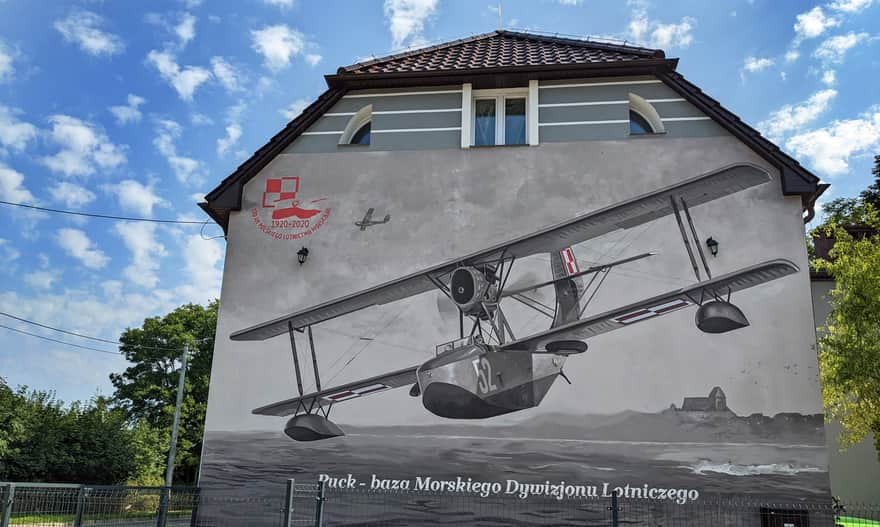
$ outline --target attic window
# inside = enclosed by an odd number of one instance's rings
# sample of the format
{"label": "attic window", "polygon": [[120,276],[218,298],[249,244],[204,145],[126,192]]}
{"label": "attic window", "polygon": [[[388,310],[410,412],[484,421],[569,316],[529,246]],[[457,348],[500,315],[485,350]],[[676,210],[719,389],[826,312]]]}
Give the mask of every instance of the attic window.
{"label": "attic window", "polygon": [[629,131],[630,135],[637,135],[652,134],[654,132],[647,120],[635,111],[630,110],[629,115]]}
{"label": "attic window", "polygon": [[665,129],[662,120],[653,105],[643,98],[630,92],[629,97],[629,135],[648,135],[665,133]]}
{"label": "attic window", "polygon": [[357,112],[351,118],[347,124],[339,141],[339,145],[356,145],[369,146],[371,141],[372,105],[366,105]]}
{"label": "attic window", "polygon": [[371,137],[371,122],[367,122],[367,123],[357,130],[350,140],[349,144],[362,145],[369,145]]}
{"label": "attic window", "polygon": [[528,144],[527,110],[528,102],[528,90],[518,89],[511,90],[482,90],[473,92],[471,133],[470,144],[474,146],[517,145],[523,145]]}

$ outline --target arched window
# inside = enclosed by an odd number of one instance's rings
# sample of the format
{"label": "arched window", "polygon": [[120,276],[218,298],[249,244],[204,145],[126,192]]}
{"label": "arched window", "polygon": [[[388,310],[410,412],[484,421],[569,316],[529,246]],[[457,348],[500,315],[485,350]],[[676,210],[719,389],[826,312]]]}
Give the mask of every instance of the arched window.
{"label": "arched window", "polygon": [[645,99],[637,95],[629,93],[629,113],[630,135],[644,135],[665,133],[665,128],[661,119],[655,108]]}
{"label": "arched window", "polygon": [[371,135],[372,105],[367,105],[362,108],[349,120],[339,141],[339,145],[370,145]]}
{"label": "arched window", "polygon": [[349,144],[366,145],[370,145],[371,133],[371,122],[368,122],[364,125],[354,133],[349,143]]}
{"label": "arched window", "polygon": [[630,135],[640,135],[653,133],[653,130],[647,120],[635,111],[631,110],[629,112],[629,131]]}

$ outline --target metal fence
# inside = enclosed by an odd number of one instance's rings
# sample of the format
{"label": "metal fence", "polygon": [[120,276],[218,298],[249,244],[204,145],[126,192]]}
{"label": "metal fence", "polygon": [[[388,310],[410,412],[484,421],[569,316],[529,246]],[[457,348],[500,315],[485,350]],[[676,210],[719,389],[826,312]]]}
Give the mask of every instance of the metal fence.
{"label": "metal fence", "polygon": [[682,503],[674,501],[616,497],[559,497],[534,495],[523,499],[515,495],[355,489],[329,489],[324,484],[300,483],[289,480],[277,496],[250,495],[250,486],[224,490],[186,487],[169,488],[0,483],[0,527],[73,527],[90,526],[113,527],[222,527],[235,525],[277,527],[317,526],[384,527],[423,525],[487,526],[704,527],[880,527],[880,506],[809,501],[787,503],[711,498]]}

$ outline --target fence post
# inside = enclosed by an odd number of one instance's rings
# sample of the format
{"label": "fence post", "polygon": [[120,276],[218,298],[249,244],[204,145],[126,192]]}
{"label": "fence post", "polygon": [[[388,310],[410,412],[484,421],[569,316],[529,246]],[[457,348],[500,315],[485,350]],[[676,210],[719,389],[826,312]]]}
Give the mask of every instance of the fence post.
{"label": "fence post", "polygon": [[618,497],[618,493],[615,489],[611,498],[611,507],[612,527],[619,527],[619,516]]}
{"label": "fence post", "polygon": [[284,520],[283,527],[290,527],[293,525],[294,513],[294,497],[295,479],[288,479],[286,483],[286,489],[284,511]]}
{"label": "fence post", "polygon": [[192,496],[193,501],[191,514],[190,527],[197,527],[198,523],[198,514],[201,498],[201,488],[198,486]]}
{"label": "fence post", "polygon": [[325,500],[325,481],[321,480],[318,484],[317,494],[316,501],[315,527],[322,527],[323,523],[323,512]]}
{"label": "fence post", "polygon": [[7,494],[2,504],[2,515],[0,515],[0,527],[9,527],[11,515],[14,503],[15,491],[15,486],[12,482],[7,485]]}
{"label": "fence post", "polygon": [[78,490],[77,497],[77,501],[76,505],[74,522],[73,527],[81,527],[82,523],[85,505],[86,498],[88,490],[81,485]]}
{"label": "fence post", "polygon": [[169,499],[170,487],[162,487],[160,494],[159,510],[158,510],[156,527],[166,527],[166,519]]}

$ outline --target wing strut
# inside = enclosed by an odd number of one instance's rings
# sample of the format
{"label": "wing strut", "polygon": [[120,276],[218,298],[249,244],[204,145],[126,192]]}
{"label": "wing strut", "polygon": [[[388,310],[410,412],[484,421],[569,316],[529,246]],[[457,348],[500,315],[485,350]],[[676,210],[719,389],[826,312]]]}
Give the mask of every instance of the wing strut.
{"label": "wing strut", "polygon": [[686,249],[695,275],[698,282],[702,281],[697,263],[688,237],[684,227],[679,208],[674,196],[670,196],[671,205]]}
{"label": "wing strut", "polygon": [[294,364],[298,391],[301,398],[303,394],[303,388],[301,372],[295,340],[294,329],[292,321],[288,321],[288,326]]}
{"label": "wing strut", "polygon": [[316,387],[316,389],[319,393],[321,390],[321,385],[318,366],[317,362],[316,355],[311,326],[308,326],[307,330],[308,334],[309,342],[313,364]]}
{"label": "wing strut", "polygon": [[686,219],[689,225],[694,242],[698,250],[699,255],[708,278],[711,280],[712,276],[703,250],[700,242],[693,222],[686,203],[683,197],[680,198],[683,211],[684,211]]}

